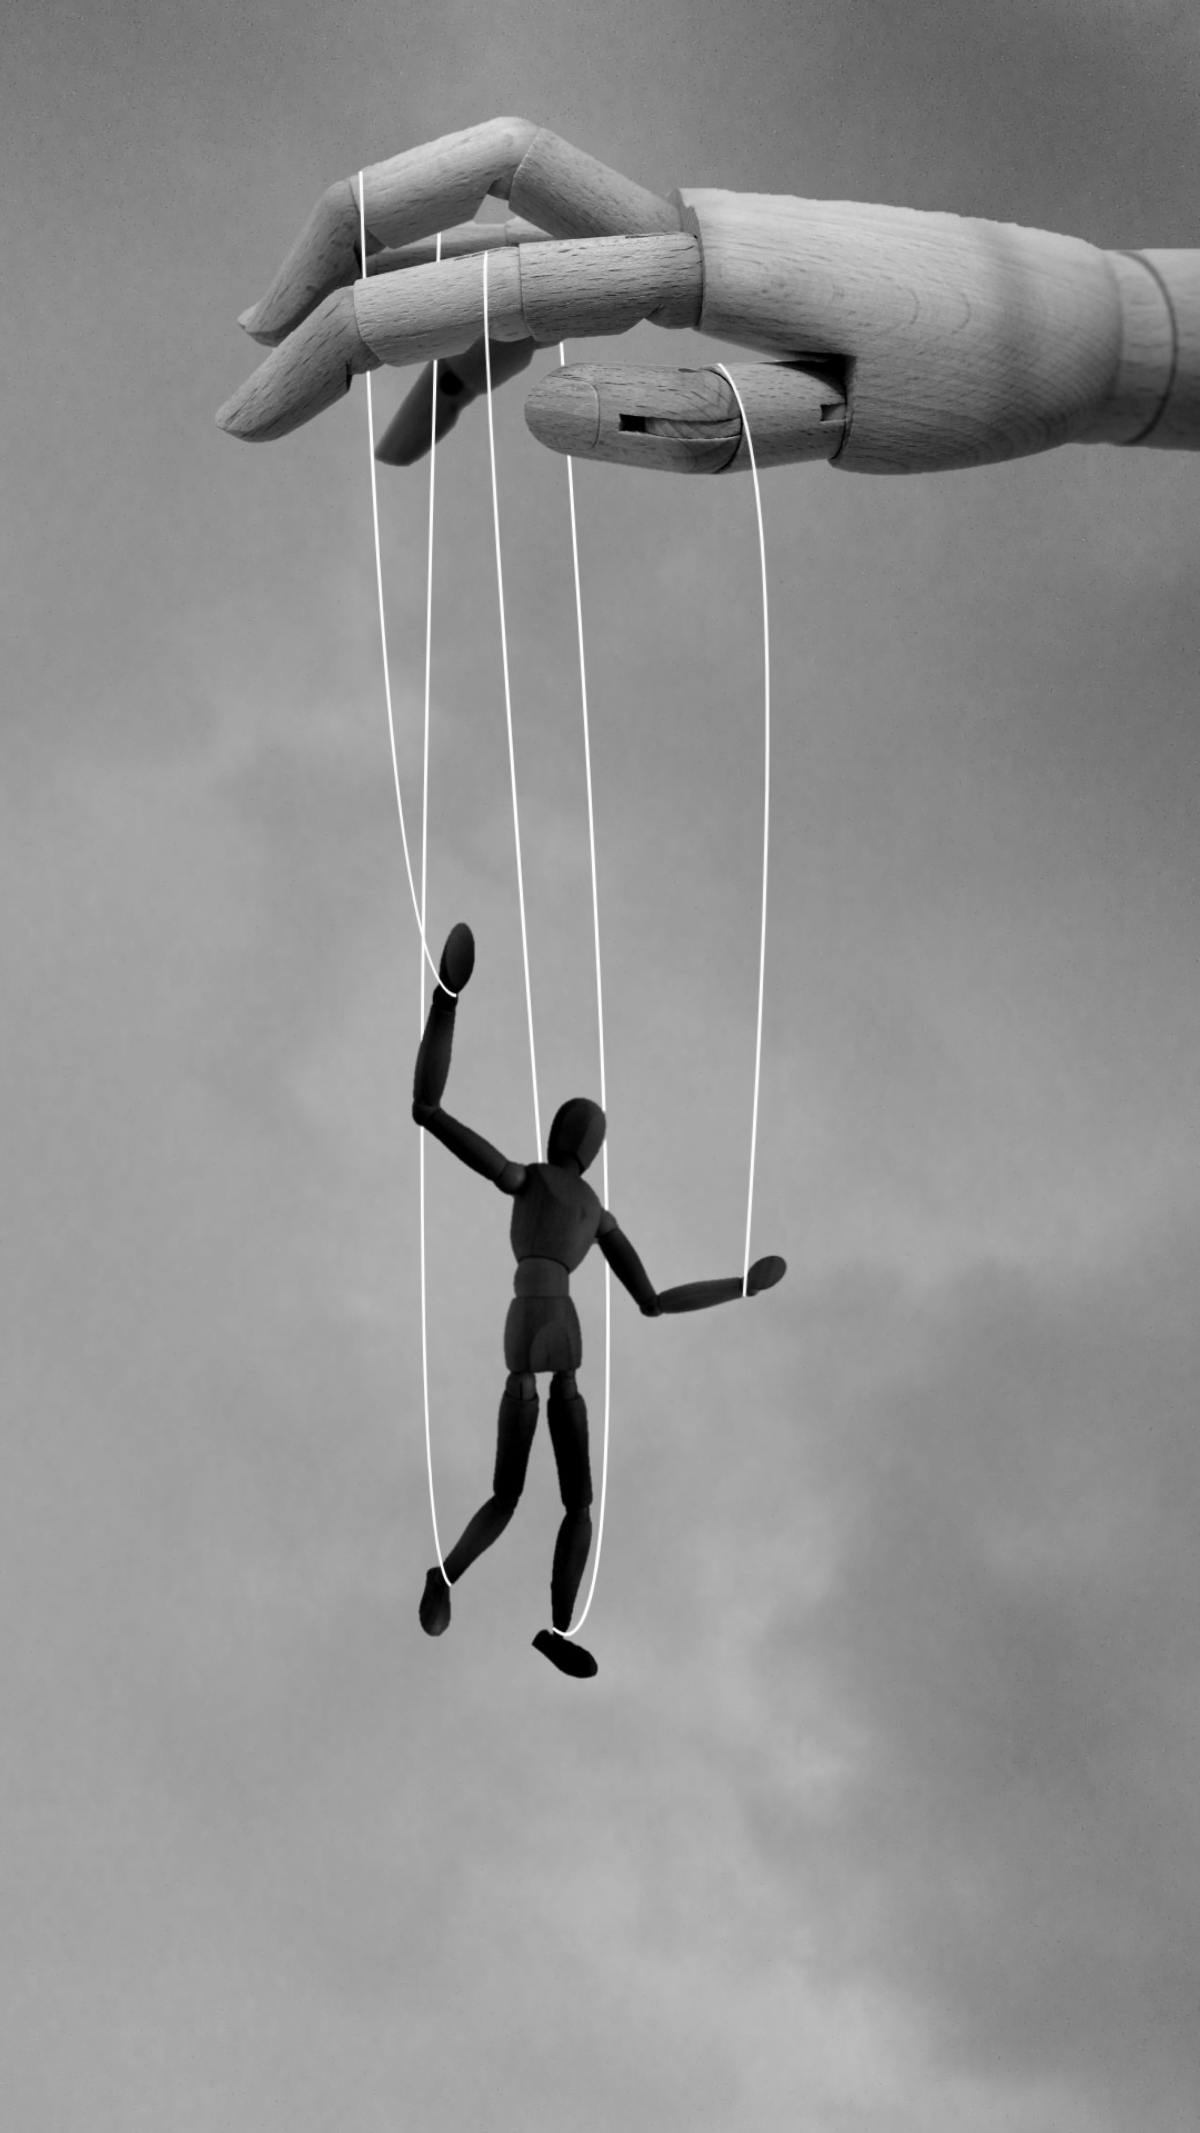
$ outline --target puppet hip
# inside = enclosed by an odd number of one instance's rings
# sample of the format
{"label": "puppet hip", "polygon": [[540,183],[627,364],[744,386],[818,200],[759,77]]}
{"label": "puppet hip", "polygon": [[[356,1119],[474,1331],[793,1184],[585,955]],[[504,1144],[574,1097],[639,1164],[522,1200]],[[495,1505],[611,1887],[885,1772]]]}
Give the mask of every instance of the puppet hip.
{"label": "puppet hip", "polygon": [[519,1295],[514,1297],[507,1314],[504,1336],[505,1363],[510,1372],[575,1371],[582,1361],[582,1337],[577,1312],[570,1296]]}

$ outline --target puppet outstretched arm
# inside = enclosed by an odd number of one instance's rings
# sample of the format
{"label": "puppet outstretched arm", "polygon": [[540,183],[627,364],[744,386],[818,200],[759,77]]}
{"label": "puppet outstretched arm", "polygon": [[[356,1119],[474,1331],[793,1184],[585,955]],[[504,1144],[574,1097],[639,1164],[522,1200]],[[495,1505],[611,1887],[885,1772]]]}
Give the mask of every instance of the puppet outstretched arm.
{"label": "puppet outstretched arm", "polygon": [[787,1268],[784,1260],[776,1256],[761,1258],[751,1266],[745,1290],[741,1275],[698,1281],[657,1293],[635,1249],[616,1223],[609,1230],[599,1232],[597,1240],[607,1262],[645,1314],[652,1316],[702,1309],[748,1294],[752,1295],[779,1282]]}
{"label": "puppet outstretched arm", "polygon": [[680,1285],[658,1294],[659,1309],[665,1313],[678,1313],[706,1308],[747,1294],[754,1295],[778,1282],[786,1271],[786,1261],[774,1255],[756,1260],[750,1267],[745,1285],[742,1276],[721,1277]]}
{"label": "puppet outstretched arm", "polygon": [[525,1167],[506,1158],[501,1151],[467,1125],[445,1112],[441,1105],[450,1067],[457,997],[470,978],[474,963],[474,940],[469,928],[460,922],[447,938],[439,966],[440,983],[434,992],[415,1067],[412,1117],[462,1162],[509,1194],[519,1191],[525,1180]]}

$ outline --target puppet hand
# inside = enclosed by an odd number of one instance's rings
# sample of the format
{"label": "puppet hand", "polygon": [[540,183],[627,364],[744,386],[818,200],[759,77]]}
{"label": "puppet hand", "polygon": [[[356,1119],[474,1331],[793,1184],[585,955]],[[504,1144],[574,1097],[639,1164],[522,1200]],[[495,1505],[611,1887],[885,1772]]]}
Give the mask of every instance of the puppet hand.
{"label": "puppet hand", "polygon": [[473,972],[475,956],[475,942],[470,927],[464,922],[459,922],[452,929],[445,942],[439,965],[439,976],[442,986],[448,991],[456,995],[463,991]]}
{"label": "puppet hand", "polygon": [[749,1269],[747,1283],[747,1294],[754,1295],[777,1284],[786,1272],[786,1262],[779,1256],[768,1256],[756,1260]]}
{"label": "puppet hand", "polygon": [[[1147,265],[1066,236],[955,215],[784,196],[686,189],[665,199],[644,190],[530,121],[503,117],[427,143],[365,170],[368,278],[360,277],[357,179],[329,187],[261,302],[241,318],[249,333],[275,350],[217,416],[234,435],[257,440],[283,436],[344,395],[356,370],[440,359],[436,421],[440,435],[485,384],[481,252],[489,256],[488,335],[496,350],[493,382],[523,367],[539,344],[624,331],[643,319],[762,349],[775,360],[734,369],[759,466],[832,456],[843,471],[923,472],[1015,457],[1069,441],[1129,441],[1152,427],[1170,386],[1174,351],[1170,311]],[[526,402],[530,429],[554,450],[644,468],[717,473],[750,464],[737,397],[719,370],[616,369],[584,364],[549,374]],[[428,449],[435,395],[427,369],[378,449],[381,459],[407,464]],[[508,200],[516,218],[502,224],[458,223],[490,194]],[[429,237],[444,231],[440,264]]]}

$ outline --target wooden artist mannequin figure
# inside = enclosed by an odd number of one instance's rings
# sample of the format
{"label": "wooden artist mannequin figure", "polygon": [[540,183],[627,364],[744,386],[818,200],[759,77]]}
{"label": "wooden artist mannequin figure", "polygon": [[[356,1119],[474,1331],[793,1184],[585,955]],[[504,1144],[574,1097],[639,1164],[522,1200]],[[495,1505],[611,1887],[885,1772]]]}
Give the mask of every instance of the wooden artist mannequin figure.
{"label": "wooden artist mannequin figure", "polygon": [[459,923],[446,940],[415,1071],[413,1118],[463,1162],[514,1200],[510,1234],[517,1266],[503,1340],[508,1379],[501,1399],[492,1494],[470,1521],[444,1563],[428,1570],[419,1618],[428,1635],[440,1635],[451,1622],[450,1587],[509,1524],[522,1492],[538,1414],[537,1372],[551,1372],[547,1416],[564,1509],[554,1554],[551,1585],[553,1631],[541,1630],[532,1642],[563,1672],[585,1678],[598,1671],[593,1655],[566,1636],[592,1537],[587,1410],[574,1376],[582,1357],[581,1334],[568,1280],[595,1241],[617,1277],[648,1317],[704,1308],[776,1285],[787,1269],[779,1257],[760,1258],[750,1269],[745,1288],[741,1276],[694,1282],[657,1294],[634,1248],[583,1176],[605,1139],[605,1113],[587,1097],[571,1098],[559,1108],[550,1127],[545,1163],[516,1163],[440,1106],[448,1078],[457,1000],[473,970],[475,947],[470,928]]}

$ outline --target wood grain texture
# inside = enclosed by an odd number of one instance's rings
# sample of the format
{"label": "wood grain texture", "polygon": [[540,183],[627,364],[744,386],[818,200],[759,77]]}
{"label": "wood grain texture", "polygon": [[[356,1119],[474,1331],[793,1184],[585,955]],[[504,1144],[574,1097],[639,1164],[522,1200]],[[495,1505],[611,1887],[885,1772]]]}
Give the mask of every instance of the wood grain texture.
{"label": "wood grain texture", "polygon": [[436,139],[364,169],[365,217],[369,234],[378,243],[398,247],[440,228],[470,219],[488,193],[507,199],[512,176],[539,131],[530,121],[502,117]]}
{"label": "wood grain texture", "polygon": [[1169,306],[1161,284],[1147,264],[1134,254],[1108,253],[1104,254],[1117,291],[1121,323],[1118,363],[1106,401],[1076,441],[1125,444],[1143,441],[1162,416],[1170,387],[1174,336]]}
{"label": "wood grain texture", "polygon": [[556,237],[628,236],[678,233],[680,226],[678,210],[671,201],[650,192],[544,128],[538,132],[516,168],[509,196],[510,207]]}
{"label": "wood grain texture", "polygon": [[[488,336],[496,344],[618,334],[644,319],[669,328],[691,328],[784,360],[747,369],[750,427],[761,465],[819,456],[846,472],[912,473],[978,466],[1079,441],[1200,450],[1200,250],[1106,251],[1075,237],[1018,225],[885,205],[689,187],[662,198],[528,119],[492,118],[366,167],[362,181],[369,262],[362,266],[357,180],[340,180],[324,192],[260,304],[241,315],[246,331],[276,352],[217,418],[237,436],[281,436],[342,395],[355,369],[462,355],[483,332],[484,258],[487,262]],[[607,431],[613,411],[586,381],[536,403],[535,415],[557,435],[568,400],[597,431],[594,455],[640,465],[685,466],[689,417],[651,410],[627,459]],[[490,193],[516,210],[505,226],[470,220]],[[721,439],[700,437],[706,470]],[[744,442],[727,466],[746,464]],[[838,398],[821,397],[834,376]]]}
{"label": "wood grain texture", "polygon": [[700,254],[694,237],[678,232],[659,236],[591,238],[530,247],[519,254],[524,315],[528,332],[538,343],[552,343],[564,338],[624,332],[646,318],[669,327],[695,326],[699,317],[701,294]]}
{"label": "wood grain texture", "polygon": [[359,272],[359,230],[356,192],[347,180],[340,180],[326,188],[260,301],[242,314],[239,322],[250,337],[267,346],[277,346],[294,326],[331,292],[351,282]]}
{"label": "wood grain texture", "polygon": [[384,249],[369,256],[367,271],[371,277],[435,262],[439,259],[478,255],[484,251],[496,251],[521,244],[547,241],[549,232],[518,216],[496,223],[469,222],[446,229],[441,235],[439,256],[437,237],[430,236],[402,247]]}
{"label": "wood grain texture", "polygon": [[[647,317],[672,326],[694,325],[700,311],[699,247],[692,237],[679,233],[646,238],[608,238],[550,242],[488,252],[488,337],[504,341],[529,337],[540,345],[593,334],[621,333]],[[355,284],[354,296],[358,328],[367,347],[383,362],[407,363],[460,352],[479,336],[483,320],[482,260],[462,257]]]}
{"label": "wood grain texture", "polygon": [[528,365],[536,352],[532,341],[506,342],[488,340],[486,358],[482,337],[465,352],[438,364],[435,392],[434,365],[426,365],[376,444],[375,457],[379,465],[411,466],[428,455],[434,434],[438,443],[454,428],[463,413],[486,388],[489,367],[493,391]]}
{"label": "wood grain texture", "polygon": [[[830,368],[808,367],[799,362],[787,364],[728,365],[742,398],[758,469],[803,461],[833,460],[842,446],[847,418],[847,406],[843,387]],[[751,448],[743,432],[736,452],[720,472],[743,472],[751,465]]]}
{"label": "wood grain texture", "polygon": [[[573,364],[542,379],[526,399],[525,417],[532,434],[550,448],[595,460],[648,471],[704,474],[746,470],[751,462],[737,398],[728,379],[714,369],[671,370],[653,367]],[[742,399],[759,468],[833,457],[841,441],[846,409],[840,388],[830,374],[787,364],[729,365]]]}
{"label": "wood grain texture", "polygon": [[[354,291],[357,322],[363,340],[381,362],[403,364],[462,353],[480,336],[482,325],[482,259],[466,257],[415,267],[400,275],[358,282]],[[488,253],[488,336],[503,341],[527,337],[521,306],[521,255],[515,248]]]}
{"label": "wood grain texture", "polygon": [[1122,325],[1116,285],[1102,252],[1078,239],[1002,224],[883,206],[689,189],[678,196],[700,236],[705,267],[701,331],[790,354],[838,354],[850,361],[846,438],[835,464],[848,471],[907,472],[971,466],[1051,448],[1081,433],[1103,407],[1119,365]]}
{"label": "wood grain texture", "polygon": [[218,423],[236,435],[267,442],[282,437],[345,396],[353,375],[377,368],[382,360],[362,338],[356,319],[356,290],[342,287],[325,298],[278,347],[273,349],[240,390],[217,414]]}
{"label": "wood grain texture", "polygon": [[1135,255],[1156,276],[1170,311],[1173,329],[1172,368],[1164,406],[1152,429],[1137,441],[1158,448],[1200,450],[1200,249],[1151,249]]}

